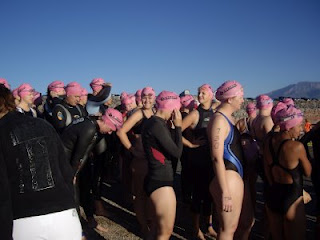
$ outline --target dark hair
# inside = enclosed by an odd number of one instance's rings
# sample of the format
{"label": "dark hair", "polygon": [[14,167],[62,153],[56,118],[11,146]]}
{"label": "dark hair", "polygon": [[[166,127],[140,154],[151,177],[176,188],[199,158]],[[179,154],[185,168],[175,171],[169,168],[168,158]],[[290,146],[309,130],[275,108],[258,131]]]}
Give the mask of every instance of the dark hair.
{"label": "dark hair", "polygon": [[6,88],[3,84],[0,84],[0,113],[4,113],[8,111],[14,111],[16,110],[15,101],[13,96],[10,90]]}

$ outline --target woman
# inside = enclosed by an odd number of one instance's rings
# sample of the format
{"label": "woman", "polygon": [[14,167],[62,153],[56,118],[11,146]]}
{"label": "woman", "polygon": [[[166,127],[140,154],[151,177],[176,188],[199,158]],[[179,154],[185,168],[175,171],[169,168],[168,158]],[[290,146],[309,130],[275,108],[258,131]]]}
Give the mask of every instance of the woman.
{"label": "woman", "polygon": [[[146,178],[144,187],[147,194],[150,197],[154,212],[155,217],[154,224],[151,234],[154,234],[156,239],[160,240],[169,239],[173,231],[176,211],[176,198],[173,186],[174,175],[171,162],[173,158],[180,158],[182,151],[182,146],[181,125],[182,119],[180,111],[180,100],[177,94],[167,91],[163,91],[156,97],[157,110],[156,114],[153,116],[145,123],[142,135],[143,146],[148,160],[148,173]],[[175,127],[175,135],[173,139],[166,121],[171,120]]]}
{"label": "woman", "polygon": [[[208,134],[209,138],[214,171],[215,175],[210,184],[210,191],[214,200],[219,222],[219,231],[217,239],[233,239],[235,233],[238,226],[241,211],[244,197],[244,180],[243,182],[244,170],[243,168],[244,160],[241,144],[240,133],[234,125],[234,119],[231,115],[236,111],[240,110],[243,103],[243,90],[241,85],[236,81],[227,81],[217,88],[216,97],[221,103],[211,120],[208,127]],[[244,239],[248,237],[248,233],[243,232],[240,236]],[[250,198],[247,197],[247,203],[250,207]],[[244,226],[240,229],[246,229],[251,228],[248,226]],[[251,222],[247,223],[251,226]]]}
{"label": "woman", "polygon": [[266,207],[271,231],[272,239],[305,239],[306,222],[303,198],[303,181],[302,174],[308,177],[311,175],[311,165],[307,158],[306,152],[302,143],[294,140],[298,138],[302,129],[303,116],[300,110],[291,105],[276,112],[275,115],[276,122],[280,127],[280,132],[272,134],[266,140],[264,146],[264,169],[268,185],[266,193]]}
{"label": "woman", "polygon": [[155,94],[154,90],[150,87],[145,87],[142,91],[141,95],[142,107],[135,111],[127,120],[122,127],[116,132],[119,138],[124,147],[132,153],[133,157],[131,164],[132,182],[132,190],[134,197],[133,202],[136,215],[138,221],[141,227],[142,233],[146,236],[149,230],[147,222],[148,213],[146,208],[148,204],[147,197],[143,189],[143,183],[148,169],[147,165],[147,161],[145,158],[141,138],[141,134],[143,126],[146,120],[150,118],[154,114],[152,109],[154,104],[155,98]]}
{"label": "woman", "polygon": [[212,226],[212,198],[209,191],[209,185],[213,176],[209,145],[207,134],[206,130],[210,119],[214,115],[214,110],[212,104],[214,97],[213,91],[210,85],[204,84],[198,88],[198,98],[200,105],[183,119],[182,126],[182,131],[188,128],[192,129],[192,140],[190,141],[183,137],[183,142],[188,150],[189,155],[188,159],[190,162],[192,170],[191,175],[193,182],[192,200],[191,207],[193,227],[193,235],[197,238],[203,240],[205,238],[200,228],[200,214],[202,208],[202,214],[204,215],[207,226],[207,230],[214,238],[217,235]]}
{"label": "woman", "polygon": [[241,134],[248,133],[246,134],[250,134],[250,131],[253,120],[256,118],[257,114],[257,109],[255,104],[251,102],[247,104],[246,108],[246,112],[248,115],[249,116],[241,119],[236,123],[236,127],[237,127]]}

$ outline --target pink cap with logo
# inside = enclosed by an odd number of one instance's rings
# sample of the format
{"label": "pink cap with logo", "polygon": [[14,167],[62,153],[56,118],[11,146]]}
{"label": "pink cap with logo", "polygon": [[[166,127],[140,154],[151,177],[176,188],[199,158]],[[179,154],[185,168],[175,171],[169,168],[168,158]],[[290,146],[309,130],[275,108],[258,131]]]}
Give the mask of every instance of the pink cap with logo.
{"label": "pink cap with logo", "polygon": [[194,99],[192,95],[186,95],[181,97],[180,98],[180,102],[182,106],[186,108],[190,107],[194,107]]}
{"label": "pink cap with logo", "polygon": [[255,113],[256,113],[257,107],[256,109],[256,104],[255,104],[251,102],[247,104],[246,108],[246,112],[247,112],[249,116]]}
{"label": "pink cap with logo", "polygon": [[258,109],[262,110],[270,108],[274,107],[273,106],[273,101],[269,96],[265,95],[261,94],[263,95],[260,95],[256,98],[257,106]]}
{"label": "pink cap with logo", "polygon": [[210,85],[208,84],[204,84],[198,88],[198,91],[203,90],[207,92],[210,96],[212,98],[213,98],[214,92],[214,91]]}
{"label": "pink cap with logo", "polygon": [[105,113],[102,117],[103,122],[114,131],[122,127],[123,123],[123,118],[121,113],[117,110],[112,108],[108,108]]}
{"label": "pink cap with logo", "polygon": [[284,103],[288,106],[292,105],[290,106],[292,106],[296,105],[295,104],[292,98],[285,98],[281,101]]}
{"label": "pink cap with logo", "polygon": [[175,109],[177,109],[179,110],[181,106],[180,99],[180,98],[176,93],[168,91],[162,91],[156,98],[156,105],[157,109],[162,110],[166,110],[171,111]]}
{"label": "pink cap with logo", "polygon": [[278,124],[280,125],[280,129],[283,131],[289,130],[290,129],[302,123],[303,119],[303,113],[298,109],[293,106],[290,106],[277,112],[276,117],[278,120]]}
{"label": "pink cap with logo", "polygon": [[278,125],[279,121],[277,117],[277,113],[282,110],[285,109],[287,109],[288,106],[284,103],[283,102],[279,102],[274,106],[273,107],[271,111],[271,117],[275,125]]}
{"label": "pink cap with logo", "polygon": [[155,98],[155,92],[153,88],[148,86],[148,87],[143,88],[142,93],[142,97],[145,96],[151,96]]}
{"label": "pink cap with logo", "polygon": [[10,89],[10,85],[9,85],[7,80],[3,78],[0,78],[0,84],[2,84],[8,89]]}
{"label": "pink cap with logo", "polygon": [[31,85],[27,83],[25,83],[21,84],[17,89],[17,92],[20,97],[22,98],[31,93],[34,94],[35,91]]}
{"label": "pink cap with logo", "polygon": [[102,87],[105,83],[104,79],[100,78],[95,78],[91,81],[90,86],[91,87],[93,91],[100,91]]}
{"label": "pink cap with logo", "polygon": [[76,82],[71,82],[65,87],[66,95],[69,96],[81,96],[82,88],[80,84]]}
{"label": "pink cap with logo", "polygon": [[216,94],[216,99],[220,101],[224,101],[230,98],[238,96],[243,96],[243,89],[242,85],[238,82],[234,80],[229,80],[225,82],[217,89]]}
{"label": "pink cap with logo", "polygon": [[57,92],[60,90],[58,89],[63,89],[64,87],[64,83],[61,81],[56,80],[56,81],[51,82],[48,86],[48,90],[50,91]]}

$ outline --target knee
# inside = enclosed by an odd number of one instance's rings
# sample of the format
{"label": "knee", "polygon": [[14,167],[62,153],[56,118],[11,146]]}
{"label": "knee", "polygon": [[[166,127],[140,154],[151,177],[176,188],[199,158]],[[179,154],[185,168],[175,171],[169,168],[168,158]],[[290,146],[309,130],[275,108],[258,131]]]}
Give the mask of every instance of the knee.
{"label": "knee", "polygon": [[225,234],[230,235],[234,235],[234,234],[236,231],[238,227],[238,224],[236,223],[231,223],[227,226],[225,226],[221,228],[221,232],[223,232]]}

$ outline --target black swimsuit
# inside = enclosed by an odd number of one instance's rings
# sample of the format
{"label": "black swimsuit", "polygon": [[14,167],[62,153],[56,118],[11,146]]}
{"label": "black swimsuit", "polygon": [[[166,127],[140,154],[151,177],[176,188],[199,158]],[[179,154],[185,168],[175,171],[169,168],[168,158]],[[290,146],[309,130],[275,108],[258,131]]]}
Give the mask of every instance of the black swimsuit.
{"label": "black swimsuit", "polygon": [[291,205],[300,197],[302,196],[303,192],[303,181],[301,168],[299,163],[294,169],[289,169],[282,166],[279,162],[279,155],[282,147],[289,139],[282,141],[276,155],[272,143],[272,138],[270,138],[269,145],[270,153],[271,151],[273,161],[270,167],[271,169],[275,166],[279,167],[292,176],[293,183],[289,184],[280,183],[274,182],[267,188],[266,197],[266,203],[269,209],[277,213],[282,214],[286,214]]}

